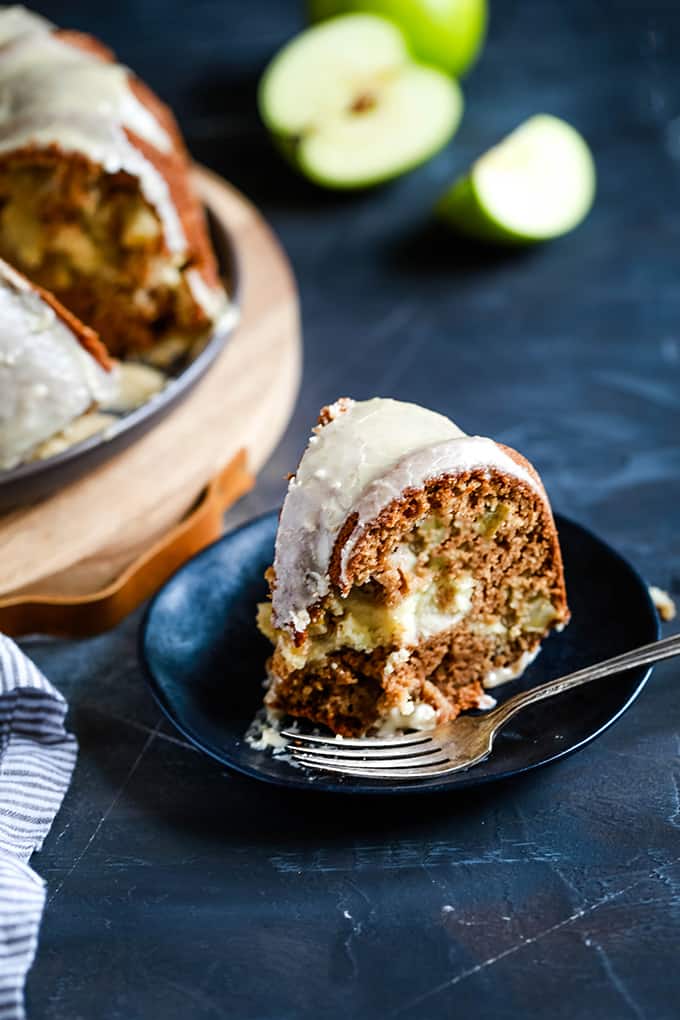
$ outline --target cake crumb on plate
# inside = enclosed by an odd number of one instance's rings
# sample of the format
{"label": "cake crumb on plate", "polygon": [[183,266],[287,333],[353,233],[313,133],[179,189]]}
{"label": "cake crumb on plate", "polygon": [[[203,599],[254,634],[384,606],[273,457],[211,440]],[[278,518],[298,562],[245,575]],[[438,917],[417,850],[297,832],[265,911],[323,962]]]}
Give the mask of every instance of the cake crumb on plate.
{"label": "cake crumb on plate", "polygon": [[652,585],[648,590],[653,603],[663,622],[671,622],[676,616],[676,606],[674,601],[666,591],[656,586]]}

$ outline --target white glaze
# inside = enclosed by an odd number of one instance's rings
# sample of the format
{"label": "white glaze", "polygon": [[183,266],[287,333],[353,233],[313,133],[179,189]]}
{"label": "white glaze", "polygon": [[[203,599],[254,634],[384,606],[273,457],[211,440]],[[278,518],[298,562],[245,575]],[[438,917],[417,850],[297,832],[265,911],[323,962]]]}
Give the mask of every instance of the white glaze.
{"label": "white glaze", "polygon": [[42,31],[47,32],[53,29],[53,25],[48,20],[20,5],[0,7],[0,46],[26,32],[36,33]]}
{"label": "white glaze", "polygon": [[232,323],[222,318],[227,314],[236,317],[236,308],[228,304],[225,293],[222,289],[209,286],[198,270],[190,267],[184,274],[194,299],[203,310],[211,322],[218,324],[215,328],[225,328]]}
{"label": "white glaze", "polygon": [[0,7],[0,154],[31,144],[41,147],[57,144],[62,150],[80,152],[110,173],[125,172],[138,179],[143,195],[156,210],[162,223],[168,248],[174,252],[185,252],[186,240],[165,179],[129,140],[125,130],[130,130],[160,151],[168,152],[172,144],[169,136],[151,113],[135,96],[129,85],[129,72],[122,66],[109,63],[53,36],[51,23],[19,7]]}
{"label": "white glaze", "polygon": [[82,346],[71,330],[27,283],[5,264],[0,263],[0,468],[6,469],[19,463],[41,443],[61,430],[94,404],[107,402],[116,388],[116,373],[105,371]]}
{"label": "white glaze", "polygon": [[408,488],[421,488],[427,480],[444,475],[453,475],[476,469],[495,470],[519,479],[546,498],[542,488],[522,466],[517,464],[491,439],[466,436],[451,420],[416,405],[376,397],[364,402],[349,402],[349,407],[313,435],[287,491],[277,534],[275,558],[276,585],[273,595],[273,613],[276,626],[302,633],[309,624],[309,608],[329,592],[329,563],[340,530],[348,517],[356,512],[358,520],[342,551],[341,585],[349,558],[366,525]]}
{"label": "white glaze", "polygon": [[409,730],[426,731],[434,729],[438,723],[438,715],[436,709],[430,704],[425,702],[413,700],[408,695],[403,704],[397,707],[393,707],[382,721],[375,735],[381,737],[386,737]]}
{"label": "white glaze", "polygon": [[160,393],[167,383],[167,376],[154,367],[137,362],[119,363],[117,383],[115,392],[106,403],[104,410],[119,414],[127,413],[138,408]]}
{"label": "white glaze", "polygon": [[115,424],[117,420],[115,416],[95,410],[89,410],[75,419],[60,431],[46,440],[33,450],[30,457],[30,461],[49,459],[94,436],[103,433]]}
{"label": "white glaze", "polygon": [[521,676],[532,662],[536,659],[541,649],[540,643],[535,649],[529,651],[525,651],[513,665],[506,667],[502,667],[489,671],[483,681],[483,685],[485,689],[492,689],[511,680],[515,679]]}

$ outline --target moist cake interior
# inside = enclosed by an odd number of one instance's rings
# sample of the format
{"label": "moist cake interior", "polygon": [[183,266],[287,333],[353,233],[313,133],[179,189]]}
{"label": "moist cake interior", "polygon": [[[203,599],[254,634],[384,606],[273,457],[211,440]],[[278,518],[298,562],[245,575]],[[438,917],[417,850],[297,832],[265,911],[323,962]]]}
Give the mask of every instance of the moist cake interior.
{"label": "moist cake interior", "polygon": [[411,728],[427,728],[454,718],[462,710],[490,705],[486,689],[520,674],[537,652],[547,630],[568,620],[559,552],[546,502],[534,491],[497,471],[471,471],[457,477],[431,480],[420,490],[406,493],[373,522],[353,552],[350,564],[351,587],[345,598],[337,586],[311,611],[312,622],[303,635],[274,627],[270,602],[259,607],[259,626],[276,645],[269,667],[271,685],[266,698],[268,709],[307,719],[346,736]]}
{"label": "moist cake interior", "polygon": [[54,295],[100,335],[113,355],[149,350],[163,341],[181,340],[181,347],[207,327],[207,320],[197,316],[196,303],[186,276],[185,256],[180,252],[169,252],[164,244],[162,224],[155,210],[143,199],[137,181],[124,173],[110,174],[76,154],[32,152],[7,156],[0,165],[0,255]]}

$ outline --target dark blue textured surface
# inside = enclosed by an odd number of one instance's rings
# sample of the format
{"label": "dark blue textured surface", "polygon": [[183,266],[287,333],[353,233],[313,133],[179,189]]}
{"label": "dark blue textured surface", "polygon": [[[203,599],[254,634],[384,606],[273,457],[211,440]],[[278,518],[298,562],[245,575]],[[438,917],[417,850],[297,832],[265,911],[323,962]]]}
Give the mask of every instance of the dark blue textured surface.
{"label": "dark blue textured surface", "polygon": [[[604,681],[526,710],[500,736],[489,759],[468,772],[414,783],[369,782],[303,770],[265,751],[254,751],[243,738],[262,702],[263,664],[271,649],[255,627],[257,603],[267,597],[263,573],[272,562],[278,515],[275,511],[233,531],[185,565],[153,600],[142,627],[140,653],[154,695],[176,728],[193,743],[219,761],[246,774],[279,785],[316,792],[387,794],[460,789],[511,776],[555,760],[581,747],[615,722],[638,695],[649,671],[640,668],[612,681]],[[657,639],[659,621],[643,581],[613,550],[574,523],[557,518],[573,621],[564,632],[550,636],[537,660],[521,678],[494,691],[499,700]]]}
{"label": "dark blue textured surface", "polygon": [[[467,431],[487,433],[518,447],[537,464],[557,509],[591,527],[629,558],[647,580],[680,593],[680,7],[676,0],[494,0],[489,45],[465,87],[467,109],[460,131],[447,151],[407,179],[372,195],[337,197],[314,192],[277,161],[254,116],[254,83],[266,59],[303,21],[294,0],[162,0],[96,5],[77,0],[42,7],[62,24],[96,30],[176,108],[196,156],[229,177],[261,206],[288,248],[300,284],[306,345],[304,389],[288,434],[250,494],[228,518],[234,524],[277,506],[319,407],[343,392],[363,398],[378,393],[419,401],[452,415]],[[135,652],[139,614],[110,635],[78,644],[32,641],[24,644],[69,698],[82,752],[74,783],[42,854],[33,860],[51,890],[38,959],[28,983],[32,1016],[54,1020],[318,1020],[448,1019],[485,1020],[677,1020],[680,991],[680,779],[679,666],[660,666],[633,708],[616,726],[579,754],[515,781],[444,797],[385,802],[301,797],[225,772],[175,738],[145,688]],[[457,171],[523,117],[540,109],[566,117],[585,132],[595,151],[601,184],[593,216],[574,234],[542,249],[498,255],[474,250],[426,225],[431,202]]]}

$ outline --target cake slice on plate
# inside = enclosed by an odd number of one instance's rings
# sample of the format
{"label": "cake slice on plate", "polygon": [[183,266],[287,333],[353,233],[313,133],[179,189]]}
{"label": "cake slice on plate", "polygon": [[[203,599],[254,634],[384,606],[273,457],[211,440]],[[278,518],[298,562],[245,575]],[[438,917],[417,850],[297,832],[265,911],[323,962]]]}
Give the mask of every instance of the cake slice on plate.
{"label": "cake slice on plate", "polygon": [[118,370],[94,331],[81,323],[49,294],[33,284],[0,259],[0,469],[8,469],[38,453],[40,446],[65,429],[78,427],[64,445],[83,439],[104,427],[108,419],[92,412],[83,420],[83,415],[115,399],[118,389]]}
{"label": "cake slice on plate", "polygon": [[455,718],[462,710],[492,705],[487,690],[524,672],[550,631],[565,625],[569,618],[559,542],[548,499],[536,471],[519,453],[488,438],[466,435],[446,417],[412,404],[378,398],[361,402],[344,399],[324,409],[289,488],[280,518],[273,566],[268,573],[272,601],[259,607],[259,627],[274,643],[265,702],[269,712],[308,720],[345,736],[430,728]]}

